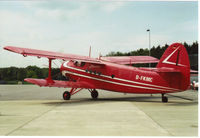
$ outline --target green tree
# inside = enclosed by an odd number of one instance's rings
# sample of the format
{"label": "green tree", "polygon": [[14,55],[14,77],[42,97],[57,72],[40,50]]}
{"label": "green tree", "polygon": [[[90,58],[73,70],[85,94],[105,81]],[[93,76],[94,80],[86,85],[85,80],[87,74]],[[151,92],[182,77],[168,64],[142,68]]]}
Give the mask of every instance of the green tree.
{"label": "green tree", "polygon": [[19,68],[17,74],[17,80],[21,81],[25,80],[23,79],[26,78],[26,70],[23,68]]}
{"label": "green tree", "polygon": [[35,74],[37,73],[32,70],[28,70],[27,72],[27,76],[26,74],[27,78],[38,78],[37,74]]}

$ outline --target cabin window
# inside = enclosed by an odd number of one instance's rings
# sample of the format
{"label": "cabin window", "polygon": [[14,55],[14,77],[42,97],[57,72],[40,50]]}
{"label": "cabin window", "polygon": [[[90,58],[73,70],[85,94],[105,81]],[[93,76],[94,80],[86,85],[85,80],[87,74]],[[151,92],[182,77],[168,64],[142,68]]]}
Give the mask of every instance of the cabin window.
{"label": "cabin window", "polygon": [[82,68],[85,64],[85,62],[81,62],[81,66]]}
{"label": "cabin window", "polygon": [[95,69],[94,71],[86,69],[85,71],[88,73],[96,75],[101,75],[102,73],[101,72],[97,72]]}
{"label": "cabin window", "polygon": [[98,75],[101,75],[101,72],[97,72]]}

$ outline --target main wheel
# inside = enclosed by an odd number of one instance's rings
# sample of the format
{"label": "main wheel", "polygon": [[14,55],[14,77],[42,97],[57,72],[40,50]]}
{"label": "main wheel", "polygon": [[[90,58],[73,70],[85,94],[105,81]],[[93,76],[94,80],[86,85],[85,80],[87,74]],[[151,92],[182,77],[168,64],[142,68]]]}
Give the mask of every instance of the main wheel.
{"label": "main wheel", "polygon": [[70,92],[66,91],[63,93],[63,99],[66,100],[70,100],[71,95]]}
{"label": "main wheel", "polygon": [[162,97],[162,102],[167,103],[168,102],[168,98],[165,96]]}
{"label": "main wheel", "polygon": [[98,97],[98,92],[94,89],[91,93],[91,97],[94,99],[97,99]]}

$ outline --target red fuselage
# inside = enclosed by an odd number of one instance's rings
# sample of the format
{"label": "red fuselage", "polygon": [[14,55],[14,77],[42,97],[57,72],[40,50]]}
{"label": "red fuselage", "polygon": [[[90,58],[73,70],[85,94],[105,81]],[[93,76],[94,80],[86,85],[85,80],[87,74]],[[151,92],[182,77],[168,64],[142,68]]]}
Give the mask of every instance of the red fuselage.
{"label": "red fuselage", "polygon": [[178,81],[173,81],[173,78],[177,78],[181,77],[177,74],[167,74],[158,73],[154,71],[146,70],[130,66],[116,64],[114,63],[109,63],[103,62],[106,64],[104,65],[96,65],[88,63],[82,62],[78,63],[80,62],[67,61],[69,62],[64,62],[61,67],[61,71],[63,75],[70,78],[70,80],[75,81],[84,81],[94,85],[97,89],[102,89],[112,91],[127,93],[166,93],[182,91],[180,87],[180,85]]}

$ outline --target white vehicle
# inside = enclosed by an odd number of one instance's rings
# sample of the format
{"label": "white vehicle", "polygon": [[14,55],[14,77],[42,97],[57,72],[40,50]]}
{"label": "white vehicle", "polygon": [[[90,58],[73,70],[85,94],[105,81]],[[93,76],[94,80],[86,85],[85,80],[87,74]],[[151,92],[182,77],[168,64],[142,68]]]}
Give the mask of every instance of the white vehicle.
{"label": "white vehicle", "polygon": [[191,85],[193,90],[198,90],[198,83],[199,82],[193,81]]}

